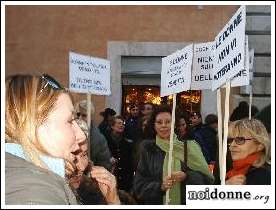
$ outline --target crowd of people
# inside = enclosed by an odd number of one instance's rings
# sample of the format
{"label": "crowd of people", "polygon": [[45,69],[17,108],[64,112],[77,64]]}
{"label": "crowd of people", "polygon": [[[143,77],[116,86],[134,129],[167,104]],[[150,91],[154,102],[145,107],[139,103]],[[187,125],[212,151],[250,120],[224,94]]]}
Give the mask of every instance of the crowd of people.
{"label": "crowd of people", "polygon": [[[168,162],[172,118],[170,106],[146,103],[141,106],[137,104],[129,105],[129,116],[120,116],[111,108],[106,108],[101,114],[104,120],[97,126],[92,120],[89,128],[87,124],[87,109],[85,100],[74,103],[69,92],[51,76],[45,74],[40,76],[30,75],[14,75],[6,78],[5,141],[5,194],[6,204],[82,204],[86,205],[105,204],[165,204],[165,191],[170,190],[170,204],[185,204],[186,185],[201,185],[220,184],[220,178],[217,174],[218,170],[218,141],[217,136],[218,120],[215,114],[208,114],[203,122],[201,114],[197,112],[189,112],[180,109],[176,114],[175,128],[173,132],[173,143],[172,162]],[[253,118],[249,120],[244,110],[249,107],[243,102],[231,115],[229,125],[226,185],[267,185],[271,184],[270,159],[271,152],[270,143],[270,123],[265,123],[266,119],[271,117],[269,107],[261,111],[254,110]],[[92,102],[91,120],[95,114],[95,108]],[[168,167],[171,163],[171,175],[168,174]]]}

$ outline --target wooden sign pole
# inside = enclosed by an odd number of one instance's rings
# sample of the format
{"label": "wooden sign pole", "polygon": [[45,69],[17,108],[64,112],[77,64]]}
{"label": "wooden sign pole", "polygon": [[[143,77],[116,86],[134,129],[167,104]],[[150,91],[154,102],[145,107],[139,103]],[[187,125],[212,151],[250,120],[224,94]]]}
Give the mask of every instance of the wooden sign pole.
{"label": "wooden sign pole", "polygon": [[253,90],[251,89],[253,89],[252,85],[249,86],[250,90],[249,103],[249,120],[251,120],[252,112],[252,102]]}
{"label": "wooden sign pole", "polygon": [[226,93],[225,100],[224,123],[224,134],[223,132],[224,137],[223,142],[222,163],[221,168],[222,166],[222,171],[221,184],[224,185],[225,185],[226,169],[226,163],[227,145],[228,130],[229,114],[229,105],[230,91],[231,87],[230,82],[229,80],[226,84]]}
{"label": "wooden sign pole", "polygon": [[219,159],[219,164],[220,168],[219,166],[220,176],[220,180],[222,180],[222,158],[223,154],[222,151],[223,153],[222,135],[223,131],[222,133],[222,118],[221,101],[221,91],[220,87],[217,91],[217,106],[218,122],[218,141],[219,145],[218,143]]}
{"label": "wooden sign pole", "polygon": [[[172,119],[171,125],[170,142],[169,154],[168,163],[168,176],[171,176],[171,169],[172,159],[173,143],[174,130],[175,120],[175,116],[176,100],[176,94],[173,94],[173,102]],[[166,205],[168,205],[170,201],[169,194],[169,190],[167,190],[166,193]]]}
{"label": "wooden sign pole", "polygon": [[90,130],[91,126],[91,94],[88,93],[87,96],[87,117],[88,133],[87,141],[88,143],[88,155],[89,159],[91,158],[90,155],[90,144],[91,146],[90,137],[91,133],[90,132],[91,128]]}

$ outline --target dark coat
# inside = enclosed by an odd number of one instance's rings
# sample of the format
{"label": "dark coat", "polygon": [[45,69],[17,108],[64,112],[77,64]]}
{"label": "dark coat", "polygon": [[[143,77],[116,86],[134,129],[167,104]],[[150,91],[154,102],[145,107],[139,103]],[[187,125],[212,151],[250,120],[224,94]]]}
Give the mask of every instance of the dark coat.
{"label": "dark coat", "polygon": [[99,187],[96,181],[91,179],[90,177],[82,176],[79,187],[76,191],[77,191],[79,202],[83,205],[103,205],[107,204],[107,203],[99,188]]}
{"label": "dark coat", "polygon": [[90,157],[94,164],[94,165],[101,166],[102,166],[108,170],[111,171],[111,163],[110,158],[111,160],[111,154],[108,146],[107,141],[105,137],[99,130],[99,129],[91,124],[90,134]]}
{"label": "dark coat", "polygon": [[246,185],[270,185],[271,183],[271,171],[270,166],[266,165],[265,166],[257,168],[253,167],[250,168],[246,175]]}
{"label": "dark coat", "polygon": [[200,146],[203,154],[207,163],[209,164],[213,161],[216,161],[217,145],[217,132],[212,128],[207,125],[198,125],[190,131],[190,135]]}
{"label": "dark coat", "polygon": [[[163,197],[165,194],[165,192],[161,191],[161,188],[163,176],[163,165],[165,156],[165,152],[160,149],[155,143],[154,141],[149,141],[144,143],[141,156],[136,173],[134,179],[133,189],[133,193],[135,197],[139,204],[146,204],[159,205],[163,204]],[[185,193],[186,189],[186,185],[212,184],[208,178],[208,177],[199,172],[188,169],[182,161],[182,170],[187,174],[187,178],[181,184],[181,196],[182,204],[186,204]]]}
{"label": "dark coat", "polygon": [[19,204],[24,205],[66,205],[70,204],[75,205],[77,204],[76,198],[75,196],[63,178],[48,170],[39,167],[30,162],[6,152],[5,155],[5,204],[10,205],[15,205]]}
{"label": "dark coat", "polygon": [[125,125],[125,137],[134,141],[135,144],[139,142],[141,140],[142,136],[142,128],[140,118],[136,117],[131,117],[127,119]]}
{"label": "dark coat", "polygon": [[113,157],[118,161],[115,168],[114,173],[117,179],[118,188],[127,191],[129,191],[132,185],[134,172],[133,165],[133,149],[134,145],[133,141],[122,136],[120,137],[116,137],[114,136],[110,133],[107,139],[109,149],[110,149],[112,157]]}
{"label": "dark coat", "polygon": [[99,125],[98,128],[101,133],[106,137],[107,137],[108,133],[110,129],[110,128],[109,124],[107,120],[103,120]]}

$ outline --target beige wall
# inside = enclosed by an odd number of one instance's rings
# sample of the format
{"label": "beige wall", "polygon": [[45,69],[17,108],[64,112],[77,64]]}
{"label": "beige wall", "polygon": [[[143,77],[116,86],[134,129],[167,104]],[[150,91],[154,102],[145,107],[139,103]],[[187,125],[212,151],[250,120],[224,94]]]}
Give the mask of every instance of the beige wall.
{"label": "beige wall", "polygon": [[[239,6],[203,6],[202,11],[195,6],[182,6],[177,6],[6,6],[6,75],[17,73],[47,72],[55,77],[68,87],[68,58],[70,50],[76,52],[93,56],[107,58],[107,42],[112,41],[161,42],[186,42],[211,41],[235,12]],[[104,97],[100,96],[92,96],[96,109],[96,116],[95,120],[97,125],[101,119],[98,114],[104,107]],[[84,94],[75,95],[76,101],[86,96]]]}

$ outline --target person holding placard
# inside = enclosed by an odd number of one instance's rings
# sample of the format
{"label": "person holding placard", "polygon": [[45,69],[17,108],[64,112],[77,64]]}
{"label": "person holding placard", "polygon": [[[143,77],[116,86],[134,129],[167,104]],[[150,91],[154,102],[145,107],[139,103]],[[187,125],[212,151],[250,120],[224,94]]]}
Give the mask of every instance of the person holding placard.
{"label": "person holding placard", "polygon": [[271,185],[271,171],[270,167],[271,147],[271,142],[265,127],[259,120],[253,119],[244,119],[230,123],[229,127],[228,140],[229,148],[233,162],[232,169],[229,170],[226,175],[226,184],[231,185]]}
{"label": "person holding placard", "polygon": [[174,135],[174,142],[172,172],[171,177],[167,176],[169,144],[172,115],[170,107],[166,106],[160,106],[154,113],[148,125],[152,128],[153,133],[149,134],[150,139],[144,140],[141,151],[141,155],[135,175],[133,189],[133,193],[139,204],[165,204],[165,192],[170,189],[170,196],[171,200],[169,204],[185,204],[185,188],[186,184],[212,184],[214,177],[210,172],[207,164],[201,152],[199,145],[194,140],[188,141],[187,149],[188,153],[187,158],[187,163],[184,162],[184,144],[178,140],[176,135]]}

